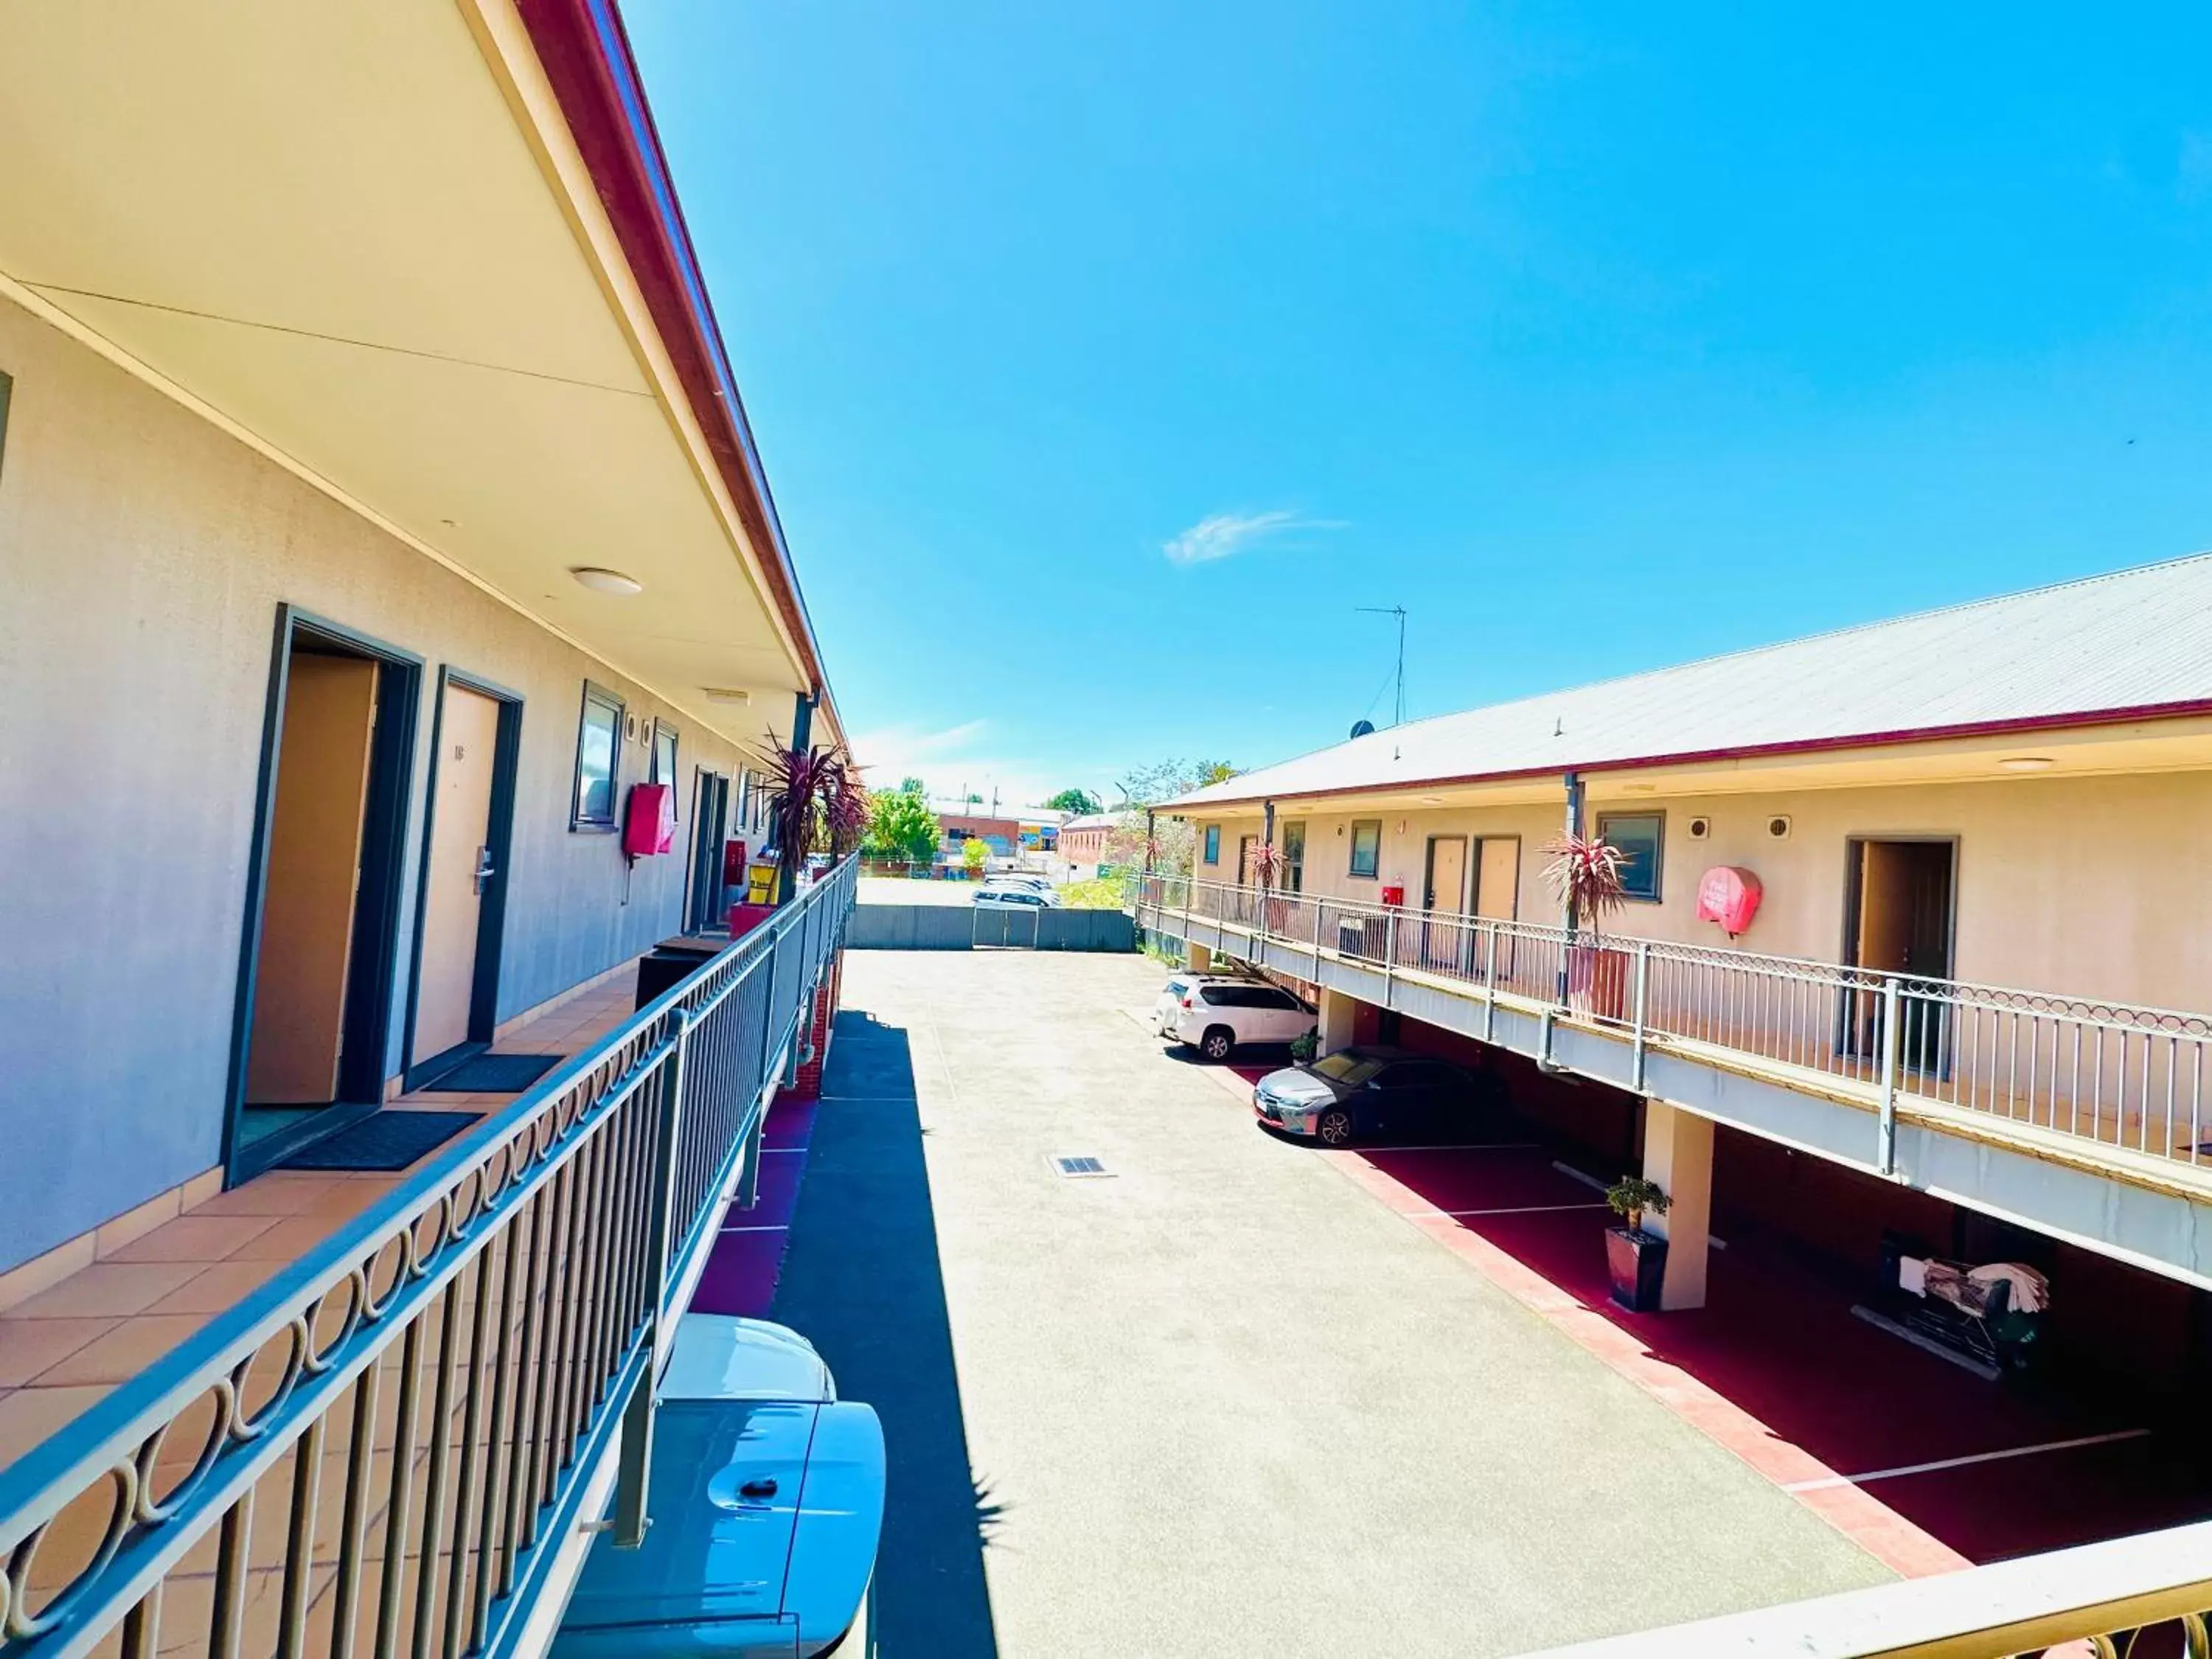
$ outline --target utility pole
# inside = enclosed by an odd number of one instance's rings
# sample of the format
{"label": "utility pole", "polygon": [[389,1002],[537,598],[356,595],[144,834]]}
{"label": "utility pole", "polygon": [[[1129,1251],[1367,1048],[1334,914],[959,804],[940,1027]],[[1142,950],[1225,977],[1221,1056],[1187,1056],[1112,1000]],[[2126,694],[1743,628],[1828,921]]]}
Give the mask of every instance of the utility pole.
{"label": "utility pole", "polygon": [[1391,615],[1396,618],[1398,633],[1395,677],[1396,684],[1394,725],[1403,725],[1406,716],[1404,669],[1406,623],[1408,612],[1401,604],[1389,607],[1355,607],[1361,613]]}

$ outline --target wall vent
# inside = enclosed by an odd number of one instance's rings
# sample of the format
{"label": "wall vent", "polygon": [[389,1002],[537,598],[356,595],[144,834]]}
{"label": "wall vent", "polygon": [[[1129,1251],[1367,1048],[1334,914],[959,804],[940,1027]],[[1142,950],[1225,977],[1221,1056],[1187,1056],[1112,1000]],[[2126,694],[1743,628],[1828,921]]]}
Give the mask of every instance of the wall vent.
{"label": "wall vent", "polygon": [[1711,824],[1711,819],[1704,816],[1695,816],[1687,819],[1686,830],[1688,839],[1694,841],[1705,841],[1710,837]]}
{"label": "wall vent", "polygon": [[1792,819],[1788,815],[1774,815],[1766,821],[1766,833],[1770,838],[1779,841],[1790,839],[1792,830]]}

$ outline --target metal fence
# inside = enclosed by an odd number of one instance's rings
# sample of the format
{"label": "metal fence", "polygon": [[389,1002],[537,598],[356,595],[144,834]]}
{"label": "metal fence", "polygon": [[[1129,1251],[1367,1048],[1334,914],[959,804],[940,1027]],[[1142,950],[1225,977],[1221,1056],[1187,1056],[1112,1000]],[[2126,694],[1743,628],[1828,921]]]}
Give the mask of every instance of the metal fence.
{"label": "metal fence", "polygon": [[2067,1655],[2088,1659],[2212,1659],[2206,1614],[2212,1610],[2212,1524],[2198,1523],[1901,1583],[1547,1650],[1540,1659],[1747,1659],[1787,1654],[1796,1659],[2008,1659],[2008,1656]]}
{"label": "metal fence", "polygon": [[440,1659],[511,1651],[618,1439],[623,1452],[620,1527],[638,1528],[654,1369],[708,1246],[730,1183],[757,1154],[770,1069],[807,1034],[804,1016],[854,901],[855,866],[848,860],[758,929],[550,1077],[270,1281],[0,1474],[0,1649],[7,1659],[149,1658],[177,1654]]}
{"label": "metal fence", "polygon": [[1931,1101],[2192,1164],[2212,1157],[2204,1091],[2212,1017],[2088,998],[1890,973],[1811,960],[1406,908],[1155,874],[1132,879],[1129,901],[1139,926],[1200,918],[1295,952],[1455,983],[1477,999],[1516,998],[1625,1033],[1639,1046],[1655,1038],[1753,1058],[1796,1079],[1870,1098],[1882,1114],[1881,1167],[1890,1167],[1898,1101]]}

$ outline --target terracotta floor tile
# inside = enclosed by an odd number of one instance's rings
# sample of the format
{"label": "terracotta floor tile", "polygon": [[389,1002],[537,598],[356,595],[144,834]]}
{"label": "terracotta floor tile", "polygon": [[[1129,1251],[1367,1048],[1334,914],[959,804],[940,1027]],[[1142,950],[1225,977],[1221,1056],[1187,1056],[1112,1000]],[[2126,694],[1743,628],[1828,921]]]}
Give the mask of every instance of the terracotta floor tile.
{"label": "terracotta floor tile", "polygon": [[134,1316],[64,1359],[35,1379],[35,1387],[44,1388],[121,1382],[138,1374],[203,1327],[207,1319],[201,1315],[149,1315]]}
{"label": "terracotta floor tile", "polygon": [[352,1218],[362,1206],[337,1206],[335,1211],[320,1205],[314,1212],[282,1220],[243,1244],[230,1259],[237,1261],[264,1261],[283,1263],[295,1261],[332,1236],[341,1223]]}
{"label": "terracotta floor tile", "polygon": [[283,1218],[301,1214],[316,1196],[326,1191],[337,1189],[340,1184],[326,1176],[279,1171],[264,1175],[220,1194],[193,1208],[191,1216],[255,1216]]}
{"label": "terracotta floor tile", "polygon": [[256,1236],[278,1224],[279,1217],[194,1213],[167,1222],[122,1249],[112,1253],[106,1260],[118,1261],[166,1261],[209,1264],[223,1260]]}
{"label": "terracotta floor tile", "polygon": [[116,1328],[117,1321],[112,1318],[24,1318],[0,1317],[0,1388],[13,1388],[22,1384]]}
{"label": "terracotta floor tile", "polygon": [[3,1468],[78,1416],[112,1390],[104,1386],[18,1389],[0,1398],[0,1468]]}
{"label": "terracotta floor tile", "polygon": [[234,1260],[203,1269],[179,1288],[163,1297],[148,1310],[154,1315],[184,1314],[211,1315],[228,1310],[264,1283],[283,1263],[276,1260]]}
{"label": "terracotta floor tile", "polygon": [[13,1316],[23,1318],[117,1316],[137,1313],[188,1281],[198,1270],[198,1263],[122,1262],[110,1261],[83,1268],[58,1285],[11,1310]]}

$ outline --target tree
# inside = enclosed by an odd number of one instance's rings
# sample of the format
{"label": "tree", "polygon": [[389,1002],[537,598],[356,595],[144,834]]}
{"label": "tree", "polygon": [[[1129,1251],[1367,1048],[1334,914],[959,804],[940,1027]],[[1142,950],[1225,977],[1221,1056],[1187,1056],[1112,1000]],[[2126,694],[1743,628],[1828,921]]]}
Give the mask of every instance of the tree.
{"label": "tree", "polygon": [[1191,823],[1160,816],[1154,823],[1152,846],[1146,846],[1146,809],[1237,775],[1237,769],[1227,762],[1170,759],[1133,769],[1115,784],[1123,798],[1115,809],[1120,821],[1106,839],[1106,861],[1133,868],[1149,866],[1163,873],[1189,874],[1194,868],[1194,837]]}
{"label": "tree", "polygon": [[1225,762],[1170,759],[1135,769],[1115,782],[1123,798],[1120,809],[1142,809],[1236,776],[1238,769]]}
{"label": "tree", "polygon": [[989,846],[982,837],[971,836],[962,843],[962,860],[966,870],[972,874],[983,870],[989,854]]}
{"label": "tree", "polygon": [[920,797],[926,797],[927,792],[923,780],[917,776],[908,775],[902,779],[897,787],[897,793]]}
{"label": "tree", "polygon": [[861,850],[872,856],[925,861],[932,858],[938,844],[940,828],[921,793],[902,787],[896,790],[878,790],[870,794],[868,823]]}
{"label": "tree", "polygon": [[1044,809],[1064,811],[1079,816],[1097,815],[1101,810],[1101,805],[1097,797],[1079,787],[1062,789],[1042,803]]}

